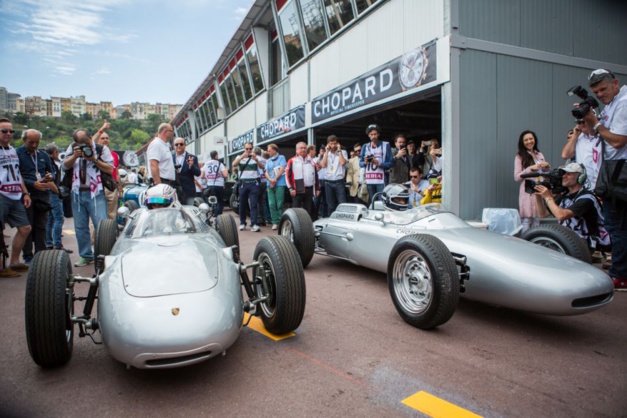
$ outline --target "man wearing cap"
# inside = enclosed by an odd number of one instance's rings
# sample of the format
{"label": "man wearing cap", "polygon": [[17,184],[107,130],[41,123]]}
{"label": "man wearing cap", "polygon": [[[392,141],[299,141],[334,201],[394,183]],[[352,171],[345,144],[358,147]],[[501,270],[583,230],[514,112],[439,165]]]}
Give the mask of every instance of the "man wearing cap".
{"label": "man wearing cap", "polygon": [[370,139],[370,142],[363,145],[360,157],[360,167],[365,167],[365,182],[367,186],[369,195],[369,204],[373,201],[374,195],[382,192],[386,184],[385,177],[385,170],[390,169],[394,164],[391,148],[388,142],[379,142],[380,128],[377,124],[372,124],[367,127],[366,132]]}
{"label": "man wearing cap", "polygon": [[536,206],[540,218],[548,217],[550,211],[562,225],[574,231],[587,243],[592,252],[600,246],[606,247],[610,245],[609,235],[604,227],[601,207],[596,197],[591,191],[584,187],[586,180],[586,171],[583,165],[578,163],[571,163],[560,168],[563,172],[562,184],[568,191],[555,197],[551,190],[541,185],[535,186]]}
{"label": "man wearing cap", "polygon": [[[622,160],[627,159],[627,86],[619,87],[619,81],[611,71],[604,69],[599,69],[592,72],[589,76],[589,86],[595,95],[605,106],[599,117],[591,110],[585,115],[583,119],[590,130],[598,134],[603,140],[603,160]],[[608,269],[617,290],[627,290],[627,216],[625,203],[617,199],[605,199],[603,203],[603,214],[605,225],[610,235],[612,247],[612,266]]]}

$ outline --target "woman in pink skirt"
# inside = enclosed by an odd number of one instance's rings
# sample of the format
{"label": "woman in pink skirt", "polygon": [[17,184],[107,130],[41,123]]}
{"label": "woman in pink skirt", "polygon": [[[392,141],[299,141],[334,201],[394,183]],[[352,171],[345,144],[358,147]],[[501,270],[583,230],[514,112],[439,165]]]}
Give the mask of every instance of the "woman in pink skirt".
{"label": "woman in pink skirt", "polygon": [[539,219],[535,205],[535,196],[525,192],[525,181],[519,175],[530,173],[536,171],[546,171],[550,170],[550,166],[538,148],[538,143],[536,134],[532,131],[526,130],[521,133],[518,142],[518,151],[515,157],[514,177],[516,181],[521,183],[519,191],[519,212],[522,222],[523,232],[527,231],[530,227],[539,225]]}

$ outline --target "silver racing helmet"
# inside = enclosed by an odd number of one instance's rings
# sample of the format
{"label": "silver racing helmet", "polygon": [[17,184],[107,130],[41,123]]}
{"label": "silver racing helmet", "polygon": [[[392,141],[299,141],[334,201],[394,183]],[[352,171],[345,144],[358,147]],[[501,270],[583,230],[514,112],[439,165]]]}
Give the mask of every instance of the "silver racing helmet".
{"label": "silver racing helmet", "polygon": [[158,208],[163,207],[174,207],[178,205],[178,199],[177,201],[176,190],[172,186],[165,184],[158,184],[148,189],[145,194],[145,204],[148,209]]}
{"label": "silver racing helmet", "polygon": [[382,193],[382,199],[386,208],[397,211],[403,211],[408,209],[408,206],[410,194],[408,188],[403,185],[399,184],[390,184],[385,187]]}

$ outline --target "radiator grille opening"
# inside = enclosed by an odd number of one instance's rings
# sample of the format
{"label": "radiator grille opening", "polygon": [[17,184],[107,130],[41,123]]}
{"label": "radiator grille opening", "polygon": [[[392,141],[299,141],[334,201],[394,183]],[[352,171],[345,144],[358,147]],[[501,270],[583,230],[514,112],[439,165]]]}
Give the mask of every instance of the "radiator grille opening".
{"label": "radiator grille opening", "polygon": [[146,365],[155,367],[160,366],[166,366],[173,365],[199,359],[207,358],[211,356],[211,351],[205,351],[207,352],[198,353],[184,356],[167,358],[155,359],[146,361]]}
{"label": "radiator grille opening", "polygon": [[613,295],[613,292],[602,294],[600,295],[583,298],[576,299],[572,301],[572,307],[577,308],[583,308],[595,306],[610,301]]}

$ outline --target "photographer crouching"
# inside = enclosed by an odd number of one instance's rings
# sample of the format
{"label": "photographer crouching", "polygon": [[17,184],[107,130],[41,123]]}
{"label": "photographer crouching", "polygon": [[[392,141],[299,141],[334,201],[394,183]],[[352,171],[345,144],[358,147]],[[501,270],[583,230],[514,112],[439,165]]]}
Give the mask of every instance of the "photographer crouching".
{"label": "photographer crouching", "polygon": [[554,182],[547,184],[539,184],[535,186],[536,208],[540,218],[545,218],[551,214],[564,226],[572,230],[585,240],[591,252],[610,247],[610,237],[604,226],[601,206],[595,195],[584,186],[587,179],[586,171],[583,165],[576,163],[571,163],[558,169],[561,176],[561,187],[553,187],[553,191],[549,186]]}

